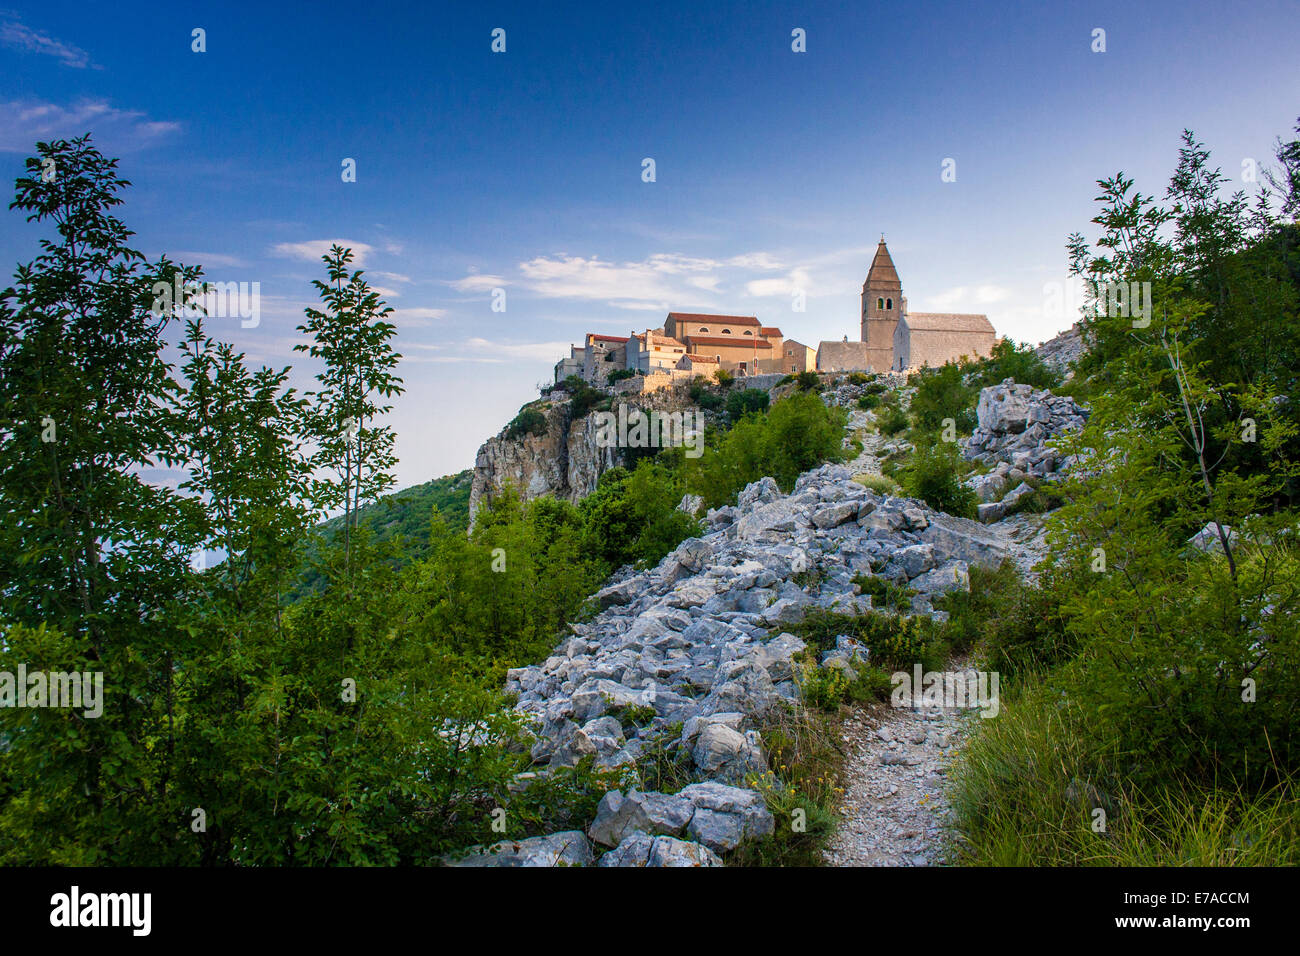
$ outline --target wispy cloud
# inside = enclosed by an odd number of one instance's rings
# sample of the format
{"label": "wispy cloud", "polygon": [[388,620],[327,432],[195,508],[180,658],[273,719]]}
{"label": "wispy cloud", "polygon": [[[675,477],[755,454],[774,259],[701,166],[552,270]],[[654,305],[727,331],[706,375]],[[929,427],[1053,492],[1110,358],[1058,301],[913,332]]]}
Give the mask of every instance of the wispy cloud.
{"label": "wispy cloud", "polygon": [[447,310],[438,308],[417,307],[395,309],[389,316],[389,320],[400,329],[429,327],[433,321],[445,318],[448,314]]}
{"label": "wispy cloud", "polygon": [[410,343],[402,346],[404,361],[419,363],[459,363],[470,362],[490,364],[499,364],[515,362],[544,362],[551,365],[559,355],[567,355],[571,342],[537,342],[525,343],[492,341],[481,337],[472,337],[463,341],[441,345]]}
{"label": "wispy cloud", "polygon": [[91,61],[88,53],[76,46],[59,40],[45,33],[33,29],[15,19],[10,15],[6,15],[6,20],[0,27],[0,43],[10,48],[53,57],[70,67],[81,69],[89,68],[102,69]]}
{"label": "wispy cloud", "polygon": [[985,284],[977,286],[963,286],[955,287],[927,297],[923,300],[926,308],[950,309],[956,306],[966,307],[987,305],[1005,301],[1011,294],[1010,290],[1002,286],[993,284]]}
{"label": "wispy cloud", "polygon": [[452,280],[446,283],[458,292],[467,293],[476,293],[489,291],[498,287],[504,287],[510,284],[503,276],[473,273],[459,280]]}
{"label": "wispy cloud", "polygon": [[353,250],[352,266],[358,267],[363,265],[368,255],[373,251],[373,247],[365,243],[346,239],[319,239],[292,243],[280,243],[273,246],[271,251],[275,255],[307,262],[318,263],[334,244]]}
{"label": "wispy cloud", "polygon": [[83,99],[69,106],[29,100],[0,101],[0,152],[30,152],[36,142],[78,136],[90,131],[101,144],[109,143],[115,151],[122,152],[146,147],[181,128],[177,122],[149,120],[143,112],[116,109],[103,100]]}

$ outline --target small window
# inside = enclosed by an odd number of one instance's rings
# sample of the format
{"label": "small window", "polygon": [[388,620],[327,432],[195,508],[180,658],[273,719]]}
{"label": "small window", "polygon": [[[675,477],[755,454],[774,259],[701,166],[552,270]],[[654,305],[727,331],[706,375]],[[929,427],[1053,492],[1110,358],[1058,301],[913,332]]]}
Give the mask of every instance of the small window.
{"label": "small window", "polygon": [[892,310],[893,306],[892,305],[892,298],[888,298],[886,301],[886,309]]}
{"label": "small window", "polygon": [[883,296],[882,298],[878,298],[877,303],[877,310],[884,310],[884,301]]}
{"label": "small window", "polygon": [[744,335],[751,336],[753,335],[753,332],[749,330],[744,331]]}
{"label": "small window", "polygon": [[726,334],[731,334],[731,330],[725,328],[721,330],[721,334],[728,335]]}
{"label": "small window", "polygon": [[708,333],[710,330],[706,327],[701,326],[699,330],[700,333]]}

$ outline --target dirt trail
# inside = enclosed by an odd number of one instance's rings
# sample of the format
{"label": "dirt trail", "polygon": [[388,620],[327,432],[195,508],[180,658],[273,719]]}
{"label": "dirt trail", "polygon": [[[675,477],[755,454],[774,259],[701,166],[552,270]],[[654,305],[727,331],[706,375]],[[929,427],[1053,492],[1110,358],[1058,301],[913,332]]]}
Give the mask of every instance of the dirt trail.
{"label": "dirt trail", "polygon": [[846,790],[841,806],[842,820],[824,852],[825,862],[833,866],[922,866],[948,863],[948,843],[943,834],[950,813],[946,797],[947,771],[977,714],[942,708],[894,708],[885,703],[860,708],[843,723],[843,741],[849,754],[843,771]]}
{"label": "dirt trail", "polygon": [[[842,819],[823,853],[827,866],[922,866],[951,864],[951,843],[945,836],[951,812],[947,796],[949,769],[979,718],[977,711],[938,707],[893,707],[887,702],[860,707],[842,724],[842,741],[848,754],[843,773],[845,792],[841,805]],[[1042,528],[1043,516],[1023,514],[987,526],[988,531],[1004,540],[1022,575],[1032,578],[1031,568],[1045,549]],[[885,440],[873,430],[862,435],[864,451],[848,465],[855,473],[880,473],[878,453]],[[873,421],[874,415],[854,410],[846,428],[851,436]],[[969,659],[950,662],[949,671],[966,672],[970,666]]]}

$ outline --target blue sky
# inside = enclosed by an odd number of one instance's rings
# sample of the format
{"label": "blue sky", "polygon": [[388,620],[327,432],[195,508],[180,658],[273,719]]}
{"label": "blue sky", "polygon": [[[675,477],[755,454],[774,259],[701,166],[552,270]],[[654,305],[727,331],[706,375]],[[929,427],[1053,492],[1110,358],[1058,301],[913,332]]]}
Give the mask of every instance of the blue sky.
{"label": "blue sky", "polygon": [[[305,387],[312,370],[291,349],[322,248],[337,239],[361,251],[363,268],[395,309],[407,391],[394,411],[401,486],[472,466],[475,450],[550,378],[554,362],[587,330],[620,334],[660,325],[669,309],[753,314],[803,342],[857,335],[858,294],[877,239],[885,233],[912,310],[985,312],[1002,335],[1037,343],[1071,321],[1045,313],[1044,284],[1065,279],[1064,237],[1089,222],[1096,179],[1123,168],[1147,193],[1164,190],[1183,127],[1192,127],[1231,177],[1248,157],[1263,163],[1300,112],[1300,3],[1263,1],[1246,4],[1131,2],[1007,2],[612,4],[119,4],[41,3],[0,8],[0,172],[11,183],[36,140],[91,132],[133,183],[121,212],[142,251],[202,265],[212,280],[261,282],[261,322],[255,329],[222,319],[213,328],[261,363],[294,364]],[[38,230],[5,212],[0,237],[6,271],[35,255]],[[506,312],[491,311],[491,288],[506,289]],[[490,52],[492,29],[506,30],[506,52]],[[792,29],[806,30],[807,53],[791,51]],[[206,30],[206,53],[191,52],[193,28]],[[343,159],[356,160],[357,182],[341,181]],[[806,312],[792,311],[792,289],[806,290]],[[655,159],[656,182],[642,182],[643,158]],[[1095,28],[1106,30],[1106,52],[1091,51]],[[956,160],[956,181],[940,179],[946,158]]]}

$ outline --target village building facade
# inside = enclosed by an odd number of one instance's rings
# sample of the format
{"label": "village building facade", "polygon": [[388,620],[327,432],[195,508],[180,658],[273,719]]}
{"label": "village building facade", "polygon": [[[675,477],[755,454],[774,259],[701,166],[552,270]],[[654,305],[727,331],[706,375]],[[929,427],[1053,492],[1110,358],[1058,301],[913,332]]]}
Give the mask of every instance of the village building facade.
{"label": "village building facade", "polygon": [[604,385],[614,371],[628,370],[645,375],[688,372],[710,375],[720,368],[740,376],[771,373],[793,374],[813,370],[825,372],[902,372],[990,355],[998,337],[985,314],[910,313],[899,276],[882,235],[862,288],[859,341],[823,341],[815,348],[784,338],[780,328],[763,325],[756,316],[669,312],[662,327],[631,333],[626,337],[587,333],[582,347],[571,346],[570,355],[555,365],[555,382],[576,374],[592,384]]}

